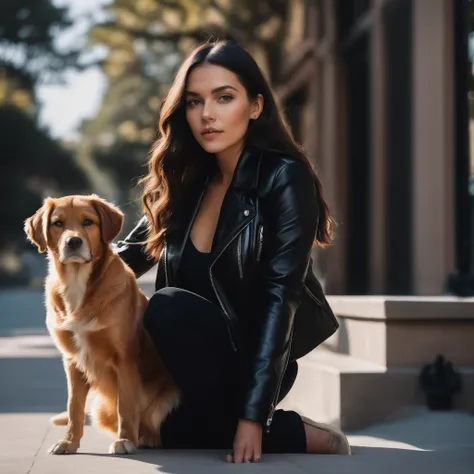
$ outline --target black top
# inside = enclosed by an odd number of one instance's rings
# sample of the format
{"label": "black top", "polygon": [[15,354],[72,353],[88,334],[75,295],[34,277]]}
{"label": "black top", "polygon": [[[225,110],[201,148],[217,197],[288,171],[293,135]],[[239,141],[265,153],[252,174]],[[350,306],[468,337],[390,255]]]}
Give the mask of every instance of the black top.
{"label": "black top", "polygon": [[179,269],[178,282],[178,287],[193,292],[214,303],[218,304],[217,299],[210,280],[210,274],[209,269],[212,262],[212,253],[207,253],[198,251],[189,237],[182,255]]}

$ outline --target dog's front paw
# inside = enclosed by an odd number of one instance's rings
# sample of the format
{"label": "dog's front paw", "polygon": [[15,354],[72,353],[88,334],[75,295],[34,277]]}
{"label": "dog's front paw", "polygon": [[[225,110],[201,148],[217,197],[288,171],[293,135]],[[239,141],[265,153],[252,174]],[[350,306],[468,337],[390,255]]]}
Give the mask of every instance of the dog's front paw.
{"label": "dog's front paw", "polygon": [[134,445],[130,440],[126,439],[118,439],[111,444],[109,448],[109,453],[112,454],[133,454],[136,450],[135,446]]}
{"label": "dog's front paw", "polygon": [[61,440],[54,445],[49,448],[48,453],[51,454],[72,454],[76,453],[79,447],[79,443],[66,440]]}

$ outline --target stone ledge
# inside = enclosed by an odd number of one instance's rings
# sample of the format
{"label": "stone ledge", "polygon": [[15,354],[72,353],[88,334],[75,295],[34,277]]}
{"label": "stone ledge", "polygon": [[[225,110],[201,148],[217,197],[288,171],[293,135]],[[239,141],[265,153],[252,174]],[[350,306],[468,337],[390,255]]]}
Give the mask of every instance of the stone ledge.
{"label": "stone ledge", "polygon": [[327,298],[335,314],[340,317],[356,319],[377,320],[466,320],[474,320],[474,298],[464,298],[448,296],[436,296],[432,297],[418,296],[360,296],[328,295]]}
{"label": "stone ledge", "polygon": [[456,365],[465,365],[474,366],[474,353],[470,348],[474,339],[474,299],[460,299],[448,297],[426,298],[418,297],[402,298],[340,296],[330,297],[329,301],[340,323],[339,330],[322,344],[334,351],[385,366],[418,368],[434,360],[437,354],[442,354]]}

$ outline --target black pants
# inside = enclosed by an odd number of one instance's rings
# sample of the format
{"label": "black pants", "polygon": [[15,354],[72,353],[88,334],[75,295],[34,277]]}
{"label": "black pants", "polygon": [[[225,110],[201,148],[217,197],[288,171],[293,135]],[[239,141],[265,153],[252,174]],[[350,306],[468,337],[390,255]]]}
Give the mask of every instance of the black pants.
{"label": "black pants", "polygon": [[[150,300],[145,316],[145,326],[152,338],[156,347],[183,394],[180,406],[168,416],[162,427],[162,443],[164,448],[201,449],[232,449],[238,419],[237,415],[241,392],[239,371],[241,367],[238,354],[232,351],[224,315],[219,307],[198,295],[182,289],[169,287],[156,292]],[[263,453],[301,453],[306,451],[306,442],[303,422],[298,414],[292,411],[275,410],[270,432],[263,434],[262,449]],[[288,393],[296,377],[298,365],[294,362],[288,366],[281,388],[279,402]]]}

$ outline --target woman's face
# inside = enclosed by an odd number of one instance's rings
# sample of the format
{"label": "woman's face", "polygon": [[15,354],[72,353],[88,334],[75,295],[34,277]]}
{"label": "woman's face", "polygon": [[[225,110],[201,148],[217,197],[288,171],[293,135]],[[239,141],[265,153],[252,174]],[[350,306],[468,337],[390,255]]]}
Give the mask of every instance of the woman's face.
{"label": "woman's face", "polygon": [[216,65],[208,64],[203,64],[190,71],[185,92],[186,112],[186,117],[193,134],[197,141],[206,152],[221,155],[234,151],[238,153],[242,149],[249,122],[249,120],[258,118],[263,107],[263,98],[260,94],[255,100],[249,100],[246,90],[234,73],[227,69]]}

